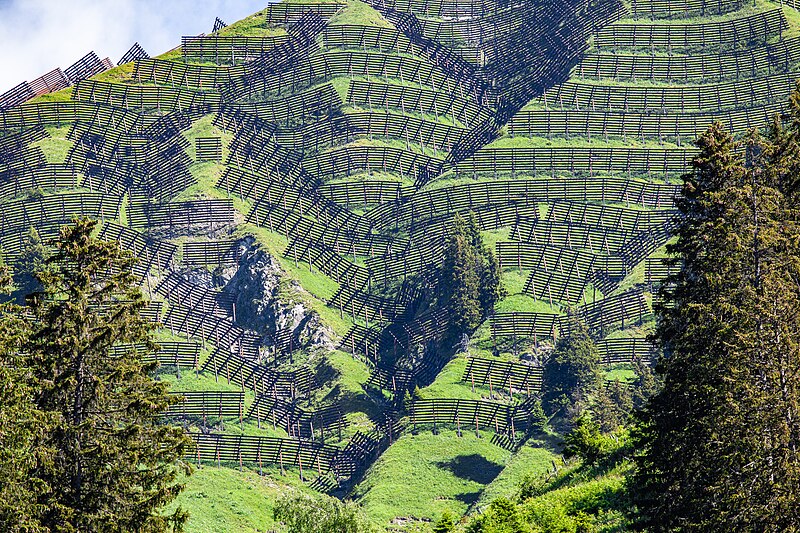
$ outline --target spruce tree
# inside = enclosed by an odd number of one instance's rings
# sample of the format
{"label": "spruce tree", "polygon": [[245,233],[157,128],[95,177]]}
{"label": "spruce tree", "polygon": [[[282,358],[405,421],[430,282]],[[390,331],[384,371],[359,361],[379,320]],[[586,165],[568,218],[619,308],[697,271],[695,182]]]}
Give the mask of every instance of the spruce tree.
{"label": "spruce tree", "polygon": [[613,432],[626,424],[633,408],[633,398],[628,386],[622,383],[618,379],[609,383],[608,389],[600,386],[595,394],[594,403],[591,410],[593,412],[601,430],[605,433]]}
{"label": "spruce tree", "polygon": [[25,297],[41,290],[41,285],[36,274],[42,271],[49,255],[48,251],[42,242],[38,231],[32,226],[28,232],[23,242],[22,251],[20,255],[14,263],[14,271],[13,275],[14,287],[13,295],[20,305],[25,303]]}
{"label": "spruce tree", "polygon": [[578,457],[588,465],[592,465],[596,464],[603,454],[607,441],[600,432],[600,427],[587,412],[583,412],[577,417],[573,429],[564,437],[564,447],[563,454],[565,458]]}
{"label": "spruce tree", "polygon": [[734,530],[797,531],[800,517],[795,498],[800,491],[800,428],[797,420],[798,382],[788,377],[800,375],[798,344],[800,337],[800,300],[797,282],[800,278],[797,217],[790,200],[792,188],[780,161],[795,149],[787,144],[790,136],[777,124],[767,140],[753,133],[745,143],[738,143],[717,123],[698,140],[699,154],[693,161],[694,172],[685,177],[684,196],[676,203],[684,216],[677,231],[678,241],[668,249],[682,268],[662,289],[663,305],[658,307],[659,321],[655,337],[665,352],[658,369],[664,379],[663,388],[649,401],[635,435],[638,453],[633,493],[639,507],[642,525],[653,530]]}
{"label": "spruce tree", "polygon": [[484,242],[480,234],[480,229],[476,215],[471,211],[466,221],[466,232],[473,249],[476,263],[475,269],[479,280],[479,299],[483,318],[493,313],[495,304],[507,294],[501,282],[501,273],[499,263],[493,252]]}
{"label": "spruce tree", "polygon": [[479,299],[484,318],[493,314],[496,303],[506,296],[506,291],[501,281],[501,271],[499,262],[496,256],[489,249],[484,249],[482,256],[480,291]]}
{"label": "spruce tree", "polygon": [[[21,307],[9,303],[0,304],[0,397],[0,530],[11,532],[38,532],[46,530],[40,519],[44,509],[37,503],[36,495],[50,489],[44,482],[28,475],[36,464],[48,464],[51,460],[51,450],[38,445],[49,432],[51,417],[36,408],[32,401],[33,391],[30,378],[30,370],[24,367],[22,354],[30,328],[28,322],[23,317]],[[9,270],[3,265],[0,269],[0,293],[9,294],[13,289]]]}
{"label": "spruce tree", "polygon": [[467,233],[467,225],[461,216],[457,215],[453,218],[451,230],[446,240],[443,264],[443,278],[440,287],[440,293],[450,310],[451,333],[457,339],[461,334],[471,332],[479,325],[481,312],[478,300],[479,290],[479,279],[474,268],[476,260],[471,240]]}
{"label": "spruce tree", "polygon": [[39,462],[29,474],[50,488],[38,494],[37,503],[45,508],[41,524],[58,531],[161,531],[180,529],[187,516],[180,509],[168,516],[160,516],[160,508],[171,501],[183,487],[175,481],[180,471],[189,471],[181,461],[191,442],[182,429],[162,423],[162,413],[177,400],[168,394],[166,385],[150,378],[156,363],[144,363],[142,351],[131,349],[112,354],[113,345],[138,343],[154,350],[151,334],[153,326],[139,315],[146,305],[131,270],[135,259],[115,242],[102,241],[91,236],[97,222],[76,218],[74,226],[62,228],[56,250],[38,276],[43,290],[28,300],[34,323],[27,344],[26,367],[31,369],[35,389],[33,398],[35,406],[56,419],[40,444],[55,451],[51,462]]}
{"label": "spruce tree", "polygon": [[566,417],[572,417],[599,385],[600,375],[599,370],[600,358],[596,346],[590,336],[586,325],[574,315],[570,315],[568,331],[560,337],[553,352],[544,364],[542,384],[542,405],[547,415],[552,416],[558,413]]}
{"label": "spruce tree", "polygon": [[733,396],[727,347],[736,343],[731,326],[738,315],[738,306],[727,304],[727,311],[721,301],[733,294],[740,254],[732,256],[729,235],[740,227],[732,228],[725,191],[735,185],[743,172],[743,164],[732,138],[718,123],[697,141],[701,153],[693,159],[694,174],[686,176],[683,197],[676,202],[684,217],[677,230],[678,242],[668,250],[682,260],[682,269],[661,291],[666,304],[657,308],[660,320],[656,336],[665,351],[660,370],[664,375],[663,389],[649,401],[636,435],[639,454],[634,494],[639,504],[644,525],[656,530],[699,526],[710,505],[703,506],[708,487],[717,481],[707,477],[714,469],[706,462],[719,439],[714,428],[714,420],[723,416],[724,398]]}
{"label": "spruce tree", "polygon": [[636,375],[636,380],[634,381],[631,395],[633,407],[636,411],[642,409],[650,398],[657,393],[660,387],[660,382],[653,369],[649,363],[637,357],[633,362],[634,371]]}
{"label": "spruce tree", "polygon": [[440,274],[439,291],[439,301],[450,309],[450,334],[453,339],[459,339],[461,335],[472,333],[486,317],[492,313],[495,304],[504,294],[500,279],[499,265],[493,253],[483,243],[476,218],[472,213],[466,220],[456,213],[446,239],[443,262]]}
{"label": "spruce tree", "polygon": [[439,520],[434,524],[432,532],[435,533],[450,533],[456,530],[455,529],[456,521],[453,515],[449,510],[445,510],[442,514]]}

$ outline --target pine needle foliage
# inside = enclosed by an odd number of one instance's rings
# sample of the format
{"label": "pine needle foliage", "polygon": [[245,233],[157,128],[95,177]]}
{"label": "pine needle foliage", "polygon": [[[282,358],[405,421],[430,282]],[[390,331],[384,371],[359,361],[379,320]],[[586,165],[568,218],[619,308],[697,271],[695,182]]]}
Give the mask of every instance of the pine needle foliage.
{"label": "pine needle foliage", "polygon": [[159,509],[173,499],[183,487],[176,481],[179,473],[189,469],[181,460],[191,442],[182,429],[162,423],[162,413],[177,400],[167,392],[167,386],[150,378],[156,364],[143,362],[143,351],[132,349],[120,355],[111,352],[114,345],[138,343],[154,351],[151,333],[154,326],[139,315],[147,305],[131,271],[135,258],[116,243],[99,240],[91,235],[97,223],[81,217],[71,226],[62,228],[53,253],[37,276],[42,290],[28,299],[32,319],[21,367],[29,369],[33,406],[50,417],[47,434],[39,436],[37,446],[53,451],[49,461],[38,461],[27,473],[47,490],[38,490],[35,502],[41,508],[40,523],[52,531],[153,531],[180,530],[187,516],[179,509],[169,516],[160,516]]}
{"label": "pine needle foliage", "polygon": [[572,419],[585,405],[589,396],[596,391],[600,380],[600,356],[585,324],[573,315],[569,315],[569,327],[565,334],[559,338],[554,350],[544,365],[542,383],[542,405],[546,414],[552,416],[557,414]]}
{"label": "pine needle foliage", "polygon": [[[38,464],[49,464],[52,459],[52,450],[38,445],[48,433],[52,417],[38,409],[30,400],[33,393],[30,377],[30,370],[24,366],[22,354],[26,339],[30,331],[29,322],[25,320],[20,306],[7,302],[0,305],[0,397],[0,530],[13,533],[18,532],[37,533],[47,531],[39,519],[44,507],[37,503],[36,495],[50,489],[42,480],[29,477],[29,472]],[[13,291],[11,272],[4,264],[0,269],[0,293],[7,295]]]}
{"label": "pine needle foliage", "polygon": [[632,492],[637,501],[642,526],[653,531],[798,531],[800,527],[800,425],[798,407],[800,400],[800,236],[796,170],[800,164],[800,95],[792,96],[792,120],[785,128],[778,119],[764,136],[754,132],[744,141],[735,141],[720,124],[715,124],[696,142],[700,152],[693,160],[693,172],[686,176],[683,194],[677,205],[683,216],[677,231],[678,241],[668,249],[680,269],[662,289],[656,338],[665,352],[658,369],[663,378],[663,388],[649,401],[636,431],[637,466]]}
{"label": "pine needle foliage", "polygon": [[486,317],[492,313],[495,305],[505,294],[501,284],[499,263],[490,249],[483,243],[476,217],[472,213],[466,220],[456,213],[446,240],[443,263],[440,272],[439,301],[450,309],[450,334],[453,339],[474,331]]}
{"label": "pine needle foliage", "polygon": [[25,304],[25,296],[41,291],[42,288],[36,273],[43,271],[49,252],[42,242],[40,235],[35,228],[31,227],[25,236],[22,245],[22,252],[15,262],[13,272],[14,289],[12,293],[19,304]]}

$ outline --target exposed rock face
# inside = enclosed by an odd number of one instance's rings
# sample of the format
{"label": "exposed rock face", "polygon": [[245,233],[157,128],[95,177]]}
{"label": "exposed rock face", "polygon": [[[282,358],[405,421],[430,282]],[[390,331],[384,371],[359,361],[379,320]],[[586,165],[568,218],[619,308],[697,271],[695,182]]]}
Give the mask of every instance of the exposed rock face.
{"label": "exposed rock face", "polygon": [[210,289],[214,287],[214,275],[205,268],[197,268],[195,269],[189,269],[185,270],[180,273],[185,280],[194,285]]}
{"label": "exposed rock face", "polygon": [[333,344],[330,337],[330,332],[322,323],[317,313],[308,310],[299,297],[305,291],[296,282],[286,280],[279,264],[276,259],[258,245],[253,237],[247,237],[240,242],[240,259],[238,267],[229,272],[224,272],[219,275],[223,280],[227,280],[224,290],[234,296],[236,307],[236,322],[242,326],[264,335],[266,345],[290,343],[293,349],[304,348],[333,349]]}

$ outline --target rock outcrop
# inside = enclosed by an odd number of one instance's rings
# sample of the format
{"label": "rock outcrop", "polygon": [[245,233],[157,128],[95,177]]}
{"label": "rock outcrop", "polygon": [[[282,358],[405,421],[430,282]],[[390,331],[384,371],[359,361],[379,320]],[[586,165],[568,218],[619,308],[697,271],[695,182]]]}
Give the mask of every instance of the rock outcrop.
{"label": "rock outcrop", "polygon": [[235,320],[241,326],[253,330],[264,336],[266,345],[284,349],[288,346],[292,349],[332,349],[331,332],[322,322],[318,314],[308,308],[303,302],[304,289],[294,280],[288,280],[278,261],[257,243],[253,237],[245,237],[239,244],[240,260],[237,267],[219,274],[217,278],[226,282],[223,290],[235,297]]}

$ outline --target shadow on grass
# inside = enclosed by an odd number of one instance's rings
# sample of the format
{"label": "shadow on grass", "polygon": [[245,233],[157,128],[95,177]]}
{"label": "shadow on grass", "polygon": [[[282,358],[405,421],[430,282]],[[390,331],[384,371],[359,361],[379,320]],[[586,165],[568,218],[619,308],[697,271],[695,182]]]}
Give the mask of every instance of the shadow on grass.
{"label": "shadow on grass", "polygon": [[454,499],[463,503],[467,505],[467,506],[471,506],[478,501],[482,491],[475,491],[477,492],[462,493],[455,496]]}
{"label": "shadow on grass", "polygon": [[469,455],[460,455],[448,461],[436,463],[439,468],[448,470],[458,477],[467,480],[486,485],[492,481],[502,471],[503,466],[489,461],[481,455],[475,454]]}

